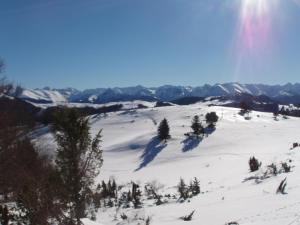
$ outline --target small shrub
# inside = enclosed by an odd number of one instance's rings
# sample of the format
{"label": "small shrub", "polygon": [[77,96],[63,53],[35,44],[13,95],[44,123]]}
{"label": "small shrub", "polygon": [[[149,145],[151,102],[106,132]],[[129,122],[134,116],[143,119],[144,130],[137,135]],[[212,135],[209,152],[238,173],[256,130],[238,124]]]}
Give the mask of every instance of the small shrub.
{"label": "small shrub", "polygon": [[118,200],[118,207],[124,206],[122,207],[126,208],[129,208],[130,206],[130,202],[132,201],[131,192],[129,191],[127,192],[122,192],[120,198]]}
{"label": "small shrub", "polygon": [[288,194],[285,192],[286,184],[287,186],[286,177],[284,180],[283,179],[277,189],[276,193],[279,194],[277,193],[284,194]]}
{"label": "small shrub", "polygon": [[145,225],[150,225],[151,218],[150,220],[150,218],[149,215],[145,221]]}
{"label": "small shrub", "polygon": [[281,163],[283,169],[285,173],[289,173],[291,170],[291,166],[290,166],[285,162],[283,163]]}
{"label": "small shrub", "polygon": [[111,198],[110,197],[107,203],[107,207],[111,208],[115,205],[114,204]]}
{"label": "small shrub", "polygon": [[252,172],[256,171],[260,168],[261,164],[262,163],[258,161],[255,157],[251,157],[249,160],[249,165],[251,173]]}
{"label": "small shrub", "polygon": [[293,149],[299,146],[299,143],[293,143]]}
{"label": "small shrub", "polygon": [[250,104],[244,101],[243,100],[240,104],[240,109],[241,107],[240,114],[243,115],[250,112],[251,110]]}
{"label": "small shrub", "polygon": [[95,211],[91,211],[91,215],[90,218],[92,221],[96,221],[97,217],[96,216]]}
{"label": "small shrub", "polygon": [[158,190],[158,187],[154,186],[156,184],[151,183],[153,184],[146,184],[145,187],[145,192],[148,197],[148,199],[154,199],[156,200],[155,204],[158,205],[159,205],[163,204],[162,199],[161,201],[162,196],[158,194],[157,194],[156,190]]}
{"label": "small shrub", "polygon": [[137,108],[139,109],[143,109],[148,108],[148,107],[142,104],[138,104]]}
{"label": "small shrub", "polygon": [[275,177],[278,173],[278,170],[276,165],[273,163],[270,165],[268,165],[268,167],[270,170],[271,174],[275,175]]}
{"label": "small shrub", "polygon": [[182,217],[180,218],[184,221],[191,221],[194,214],[195,210],[193,211],[188,215]]}
{"label": "small shrub", "polygon": [[251,116],[248,114],[244,116],[244,119],[247,120],[251,120]]}
{"label": "small shrub", "polygon": [[191,134],[189,133],[184,133],[184,136],[189,137],[191,137]]}
{"label": "small shrub", "polygon": [[128,218],[128,216],[124,213],[123,212],[120,216],[122,220],[127,220]]}

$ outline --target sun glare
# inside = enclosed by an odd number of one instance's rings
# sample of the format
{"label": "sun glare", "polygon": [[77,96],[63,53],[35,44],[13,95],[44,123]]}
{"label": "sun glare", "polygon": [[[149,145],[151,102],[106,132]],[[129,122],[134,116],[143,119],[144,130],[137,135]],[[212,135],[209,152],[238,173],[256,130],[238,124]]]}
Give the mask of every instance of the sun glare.
{"label": "sun glare", "polygon": [[251,16],[261,16],[267,13],[268,13],[269,9],[268,4],[270,4],[270,0],[243,0],[242,3],[242,12],[243,16],[249,16],[247,15],[251,14]]}
{"label": "sun glare", "polygon": [[237,72],[236,76],[240,76],[240,74],[244,72],[242,65],[248,64],[263,63],[262,61],[268,60],[268,56],[272,50],[273,35],[272,34],[273,32],[272,19],[276,10],[275,10],[278,5],[278,0],[240,0],[240,14],[238,23],[237,38]]}
{"label": "sun glare", "polygon": [[277,0],[241,0],[240,5],[240,9],[239,34],[239,46],[241,51],[248,51],[248,53],[264,49],[266,46],[266,44],[270,42],[272,27],[272,16],[274,8],[277,4]]}

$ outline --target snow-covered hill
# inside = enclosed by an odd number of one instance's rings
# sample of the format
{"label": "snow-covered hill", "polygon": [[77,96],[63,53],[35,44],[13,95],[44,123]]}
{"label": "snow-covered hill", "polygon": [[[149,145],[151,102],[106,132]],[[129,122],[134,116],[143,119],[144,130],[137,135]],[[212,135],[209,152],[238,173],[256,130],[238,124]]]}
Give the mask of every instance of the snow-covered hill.
{"label": "snow-covered hill", "polygon": [[167,85],[155,88],[148,88],[140,86],[121,88],[105,88],[91,89],[80,91],[71,88],[63,89],[37,89],[33,90],[25,89],[20,97],[26,100],[35,103],[49,103],[60,104],[61,102],[92,103],[100,104],[104,103],[120,101],[145,100],[148,101],[170,101],[190,96],[197,97],[220,96],[230,96],[243,93],[250,94],[254,96],[265,95],[285,103],[300,103],[300,84],[272,85],[252,84],[224,83],[226,84],[205,85],[196,87]]}
{"label": "snow-covered hill", "polygon": [[[98,182],[112,178],[116,179],[117,183],[124,185],[131,181],[139,183],[142,188],[145,183],[154,181],[163,185],[159,193],[176,193],[176,186],[182,177],[187,183],[194,177],[200,178],[201,194],[187,201],[181,203],[174,199],[169,199],[167,203],[156,207],[151,200],[144,200],[142,209],[124,208],[101,208],[98,212],[98,220],[90,223],[86,218],[85,223],[94,225],[103,224],[107,225],[138,224],[138,218],[151,217],[150,225],[175,225],[188,224],[223,225],[234,220],[240,225],[295,225],[300,223],[300,148],[289,150],[294,142],[300,142],[300,136],[299,132],[300,118],[287,118],[279,117],[276,121],[270,113],[252,112],[247,120],[238,113],[238,109],[228,108],[217,106],[209,107],[209,103],[187,106],[175,106],[109,113],[105,116],[97,115],[91,117],[92,134],[103,128],[103,136],[104,164],[100,175],[97,179]],[[203,121],[206,112],[216,111],[220,118],[215,131],[210,133],[200,141],[187,139],[184,133],[189,132],[191,120],[194,115],[199,115]],[[160,143],[155,139],[158,123],[164,118],[168,118],[172,137],[166,144]],[[264,173],[268,170],[267,166],[273,163],[279,166],[283,161],[292,166],[291,173],[284,173],[264,178]],[[253,156],[257,157],[262,163],[260,171],[249,173],[248,159]],[[280,182],[287,177],[287,195],[276,194],[276,190]],[[38,141],[48,146],[55,146],[49,133],[40,137]],[[193,220],[189,222],[182,221],[178,218],[188,214],[195,210]],[[128,216],[128,220],[122,220],[120,216],[123,212]]]}
{"label": "snow-covered hill", "polygon": [[20,97],[21,98],[27,101],[34,103],[39,103],[43,104],[48,103],[54,103],[58,104],[65,103],[68,101],[67,98],[67,96],[56,90],[39,89],[33,90],[28,89],[24,89]]}

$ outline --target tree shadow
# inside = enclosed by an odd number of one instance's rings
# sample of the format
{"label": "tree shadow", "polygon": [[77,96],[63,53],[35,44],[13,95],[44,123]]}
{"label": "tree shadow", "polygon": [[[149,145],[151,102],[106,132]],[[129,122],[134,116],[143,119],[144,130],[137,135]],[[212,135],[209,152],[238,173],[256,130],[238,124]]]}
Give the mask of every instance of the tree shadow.
{"label": "tree shadow", "polygon": [[141,157],[140,157],[142,161],[141,162],[139,166],[135,171],[137,171],[147,166],[150,162],[154,160],[154,159],[167,145],[167,143],[166,142],[162,142],[158,137],[153,137],[147,145]]}
{"label": "tree shadow", "polygon": [[208,127],[204,128],[204,131],[206,136],[210,135],[216,131],[216,128],[214,127]]}
{"label": "tree shadow", "polygon": [[203,139],[202,137],[187,137],[184,141],[180,142],[184,144],[183,148],[182,149],[183,153],[184,152],[190,151],[196,148],[200,143]]}

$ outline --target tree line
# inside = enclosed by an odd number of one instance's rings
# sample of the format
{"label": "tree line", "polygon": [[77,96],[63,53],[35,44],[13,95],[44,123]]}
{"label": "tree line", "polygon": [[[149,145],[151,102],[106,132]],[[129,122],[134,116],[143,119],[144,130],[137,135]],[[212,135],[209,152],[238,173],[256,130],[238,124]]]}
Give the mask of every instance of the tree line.
{"label": "tree line", "polygon": [[[192,120],[191,122],[191,126],[192,132],[184,135],[191,137],[192,135],[199,138],[200,136],[205,134],[205,128],[201,122],[199,116],[197,115],[195,115]],[[157,134],[158,138],[162,141],[166,141],[171,138],[170,131],[169,123],[167,119],[165,117],[160,123],[158,127]],[[207,128],[211,129],[215,129],[216,124],[219,119],[218,114],[217,116],[216,112],[210,112],[205,115],[206,123],[208,124]]]}

